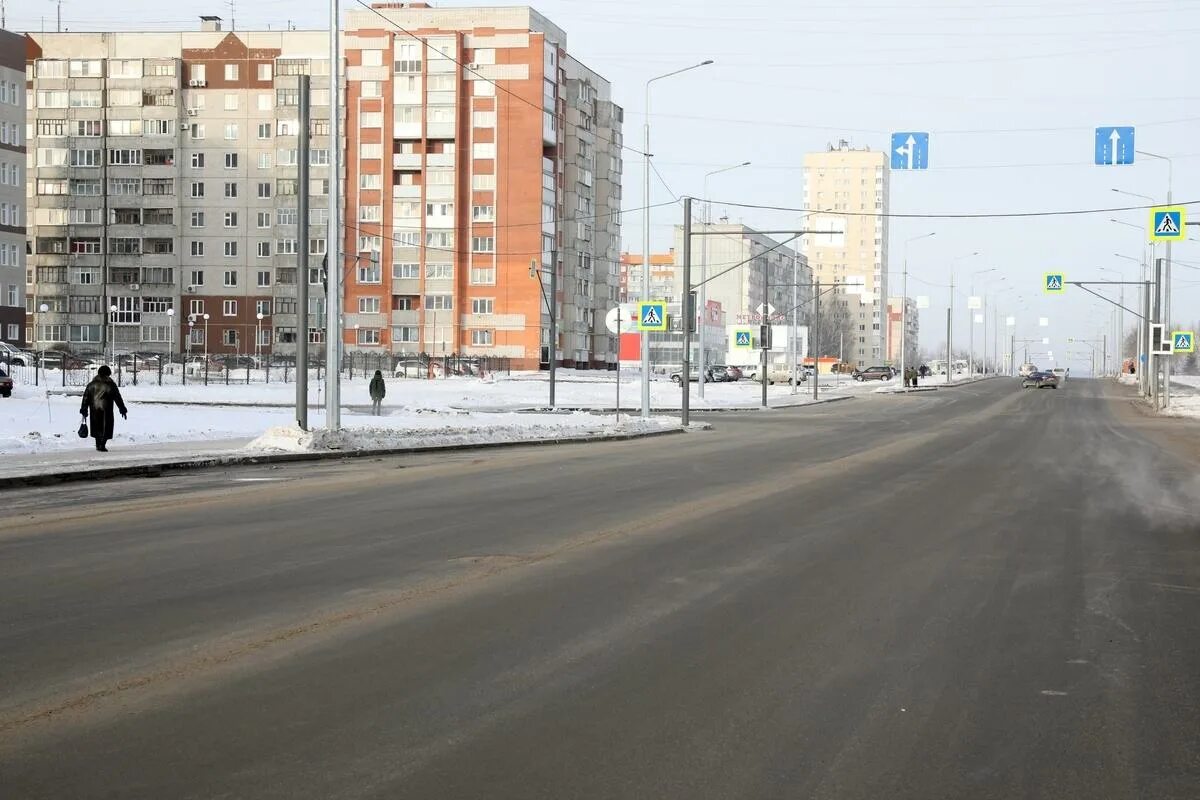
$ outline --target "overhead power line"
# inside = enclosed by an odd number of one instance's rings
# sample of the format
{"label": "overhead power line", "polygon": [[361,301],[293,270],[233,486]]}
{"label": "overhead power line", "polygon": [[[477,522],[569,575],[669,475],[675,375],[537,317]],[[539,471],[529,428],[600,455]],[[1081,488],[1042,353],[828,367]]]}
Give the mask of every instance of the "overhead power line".
{"label": "overhead power line", "polygon": [[[1146,211],[1164,205],[1157,204],[1087,209],[1073,209],[1048,211],[991,212],[943,213],[907,213],[821,209],[808,209],[793,207],[743,203],[725,200],[715,201],[725,205],[742,208],[803,214],[818,214],[832,216],[865,217],[877,217],[895,219],[991,219],[1066,216],[1074,216],[1131,211]],[[1191,206],[1200,204],[1200,200],[1176,202],[1171,205]]]}

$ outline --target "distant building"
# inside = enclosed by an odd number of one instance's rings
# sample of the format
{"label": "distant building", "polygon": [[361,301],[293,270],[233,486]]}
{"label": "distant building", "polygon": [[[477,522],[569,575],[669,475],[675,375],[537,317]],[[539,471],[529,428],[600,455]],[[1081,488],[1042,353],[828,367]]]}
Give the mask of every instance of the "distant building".
{"label": "distant building", "polygon": [[26,146],[25,37],[11,32],[0,30],[0,340],[18,347],[34,344],[32,332],[26,330],[25,254],[26,248]]}
{"label": "distant building", "polygon": [[[664,253],[652,253],[650,257],[650,266],[651,288],[649,299],[678,300],[679,292],[675,250]],[[621,302],[632,302],[642,299],[643,255],[623,252],[620,257],[619,278],[619,297]]]}
{"label": "distant building", "polygon": [[861,367],[881,362],[888,352],[886,323],[888,221],[886,215],[889,202],[889,164],[886,152],[852,148],[847,142],[843,141],[823,152],[806,154],[804,158],[804,208],[811,212],[807,218],[811,227],[832,232],[827,235],[808,235],[802,238],[802,248],[817,280],[826,285],[840,282],[845,288],[828,302],[848,317],[854,340],[848,343],[846,358]]}

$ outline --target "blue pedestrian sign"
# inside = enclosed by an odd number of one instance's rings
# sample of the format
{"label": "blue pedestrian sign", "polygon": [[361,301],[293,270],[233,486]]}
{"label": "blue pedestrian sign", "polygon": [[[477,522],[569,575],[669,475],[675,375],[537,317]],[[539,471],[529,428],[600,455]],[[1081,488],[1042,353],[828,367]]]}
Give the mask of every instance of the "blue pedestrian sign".
{"label": "blue pedestrian sign", "polygon": [[1135,129],[1131,126],[1111,126],[1095,128],[1095,165],[1126,165],[1133,164],[1135,159]]}
{"label": "blue pedestrian sign", "polygon": [[1169,206],[1151,209],[1149,234],[1151,242],[1181,240],[1185,238],[1186,210],[1184,206]]}
{"label": "blue pedestrian sign", "polygon": [[639,303],[638,322],[637,327],[639,331],[666,331],[668,327],[668,321],[666,311],[666,303],[662,301]]}
{"label": "blue pedestrian sign", "polygon": [[1172,332],[1173,350],[1176,353],[1190,353],[1194,352],[1195,346],[1194,335],[1194,331],[1176,331]]}
{"label": "blue pedestrian sign", "polygon": [[923,170],[928,168],[929,133],[925,132],[896,132],[891,135],[891,168],[895,170]]}
{"label": "blue pedestrian sign", "polygon": [[735,348],[752,348],[752,332],[747,329],[739,329],[735,331]]}
{"label": "blue pedestrian sign", "polygon": [[1044,276],[1044,292],[1054,294],[1065,292],[1065,279],[1063,273],[1046,273]]}

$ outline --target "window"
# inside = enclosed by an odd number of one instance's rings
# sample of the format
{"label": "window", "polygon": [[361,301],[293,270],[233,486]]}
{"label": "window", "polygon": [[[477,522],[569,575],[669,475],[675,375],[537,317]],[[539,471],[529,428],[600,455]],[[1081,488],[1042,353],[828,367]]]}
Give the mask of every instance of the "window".
{"label": "window", "polygon": [[366,190],[378,190],[382,188],[382,176],[378,174],[361,173],[360,176],[360,188]]}
{"label": "window", "polygon": [[271,300],[258,300],[255,305],[256,315],[260,314],[265,317],[271,315]]}
{"label": "window", "polygon": [[413,311],[418,310],[418,303],[419,297],[410,295],[393,296],[393,301],[392,310],[397,311]]}
{"label": "window", "polygon": [[472,285],[494,285],[496,282],[496,270],[492,267],[472,267],[470,276]]}
{"label": "window", "polygon": [[297,252],[297,239],[281,239],[276,241],[276,252],[280,255],[295,255]]}
{"label": "window", "polygon": [[364,98],[376,98],[382,96],[382,83],[378,81],[362,81],[360,84],[360,95]]}
{"label": "window", "polygon": [[[238,253],[238,245],[237,241],[224,241],[224,257],[236,257]],[[226,285],[237,285],[235,284],[231,284],[227,282]]]}
{"label": "window", "polygon": [[411,343],[415,344],[419,342],[419,329],[414,326],[400,326],[392,328],[392,339],[393,343]]}
{"label": "window", "polygon": [[329,150],[326,148],[310,148],[310,165],[315,166],[329,166]]}
{"label": "window", "polygon": [[272,81],[272,65],[269,63],[259,63],[256,68],[257,72],[257,80],[260,82]]}
{"label": "window", "polygon": [[360,208],[359,220],[365,222],[380,222],[382,218],[382,206],[378,205],[362,205]]}
{"label": "window", "polygon": [[358,243],[357,252],[377,252],[381,250],[382,246],[382,239],[378,236],[360,234],[358,237]]}
{"label": "window", "polygon": [[195,228],[202,228],[205,224],[205,212],[201,211],[194,211],[190,213],[190,227]]}
{"label": "window", "polygon": [[269,123],[259,123],[257,129],[257,137],[261,140],[270,139],[272,134],[272,125]]}
{"label": "window", "polygon": [[426,279],[441,280],[453,279],[453,265],[449,263],[427,263],[425,274]]}
{"label": "window", "polygon": [[424,300],[424,307],[428,310],[453,310],[453,296],[450,294],[426,294]]}
{"label": "window", "polygon": [[496,156],[496,148],[495,143],[481,143],[477,142],[472,145],[472,155],[474,159],[494,159]]}
{"label": "window", "polygon": [[192,153],[190,159],[192,168],[203,168],[205,165],[205,154],[201,151],[196,153]]}
{"label": "window", "polygon": [[205,196],[205,184],[202,182],[191,182],[190,187],[190,196],[194,198],[200,198]]}
{"label": "window", "polygon": [[235,182],[225,182],[224,187],[224,196],[227,198],[234,198],[238,197],[238,184]]}
{"label": "window", "polygon": [[192,257],[204,257],[204,242],[199,240],[194,240],[190,242],[190,252]]}
{"label": "window", "polygon": [[239,67],[237,64],[230,64],[228,63],[224,65],[224,77],[226,81],[238,81]]}
{"label": "window", "polygon": [[223,316],[237,316],[237,300],[223,300]]}
{"label": "window", "polygon": [[230,141],[237,140],[238,136],[238,123],[226,123],[224,127],[224,138]]}
{"label": "window", "polygon": [[480,191],[488,191],[495,190],[496,186],[495,175],[485,174],[476,174],[472,176],[472,189]]}
{"label": "window", "polygon": [[[299,89],[281,88],[276,90],[276,105],[280,107],[294,107],[299,105]],[[295,131],[285,132],[283,123],[281,121],[280,126],[279,135],[295,135]]]}
{"label": "window", "polygon": [[381,341],[381,331],[378,329],[357,329],[357,344],[361,346],[370,346],[379,345]]}
{"label": "window", "polygon": [[192,64],[190,67],[190,81],[202,83],[206,83],[206,65],[202,64]]}
{"label": "window", "polygon": [[141,331],[141,340],[144,342],[165,342],[169,341],[171,337],[170,326],[160,325],[143,325]]}
{"label": "window", "polygon": [[493,314],[494,302],[494,298],[476,298],[472,300],[472,314]]}
{"label": "window", "polygon": [[381,268],[376,259],[364,262],[360,261],[357,268],[357,282],[360,284],[376,284],[381,283]]}
{"label": "window", "polygon": [[229,111],[237,111],[239,106],[239,95],[231,93],[226,93],[224,96],[224,110]]}
{"label": "window", "polygon": [[225,270],[223,274],[223,285],[226,287],[237,287],[237,270]]}
{"label": "window", "polygon": [[271,245],[270,241],[259,241],[257,244],[257,257],[262,258],[267,258],[271,256]]}
{"label": "window", "polygon": [[479,253],[492,253],[495,249],[494,237],[485,236],[472,237],[472,251]]}
{"label": "window", "polygon": [[100,325],[69,325],[69,338],[72,343],[96,343],[100,342]]}
{"label": "window", "polygon": [[298,162],[298,149],[278,149],[276,156],[276,163],[280,166],[296,166]]}
{"label": "window", "polygon": [[380,313],[380,299],[377,297],[360,297],[358,300],[358,312],[365,314],[375,314]]}
{"label": "window", "polygon": [[271,215],[269,211],[259,211],[256,216],[256,227],[260,229],[269,229],[271,226]]}
{"label": "window", "polygon": [[236,169],[238,166],[238,153],[225,153],[225,169]]}
{"label": "window", "polygon": [[472,117],[474,127],[481,128],[495,128],[496,116],[494,111],[474,111]]}
{"label": "window", "polygon": [[205,314],[205,301],[201,299],[193,299],[189,301],[189,316],[199,316]]}
{"label": "window", "polygon": [[[72,149],[70,152],[70,165],[74,167],[97,167],[101,166],[101,151],[97,149],[86,149],[82,150]],[[131,151],[125,151],[127,157]]]}
{"label": "window", "polygon": [[270,270],[259,270],[257,273],[257,288],[263,288],[271,286],[271,274]]}
{"label": "window", "polygon": [[188,285],[199,287],[204,285],[204,270],[192,270],[190,274],[190,284]]}
{"label": "window", "polygon": [[489,329],[477,329],[471,331],[472,345],[477,346],[489,346],[493,345],[493,331]]}
{"label": "window", "polygon": [[360,116],[359,128],[381,128],[383,124],[383,116],[382,112],[363,112]]}
{"label": "window", "polygon": [[261,199],[266,199],[272,197],[272,187],[270,182],[259,182],[257,185],[257,196]]}
{"label": "window", "polygon": [[203,140],[205,137],[205,127],[204,123],[193,123],[190,128],[190,138],[193,140]]}
{"label": "window", "polygon": [[395,263],[393,266],[392,275],[393,279],[420,279],[420,265],[417,263]]}
{"label": "window", "polygon": [[169,297],[145,297],[142,302],[142,310],[146,313],[165,313],[168,309],[172,308],[172,299]]}
{"label": "window", "polygon": [[263,152],[259,154],[258,165],[259,169],[271,169],[273,160],[272,154],[268,152]]}
{"label": "window", "polygon": [[383,50],[363,50],[361,52],[362,66],[383,66]]}
{"label": "window", "polygon": [[490,221],[494,221],[495,217],[495,210],[493,205],[475,205],[472,209],[472,219],[477,222]]}
{"label": "window", "polygon": [[237,329],[224,329],[222,333],[222,342],[227,346],[237,346],[239,342],[239,335]]}

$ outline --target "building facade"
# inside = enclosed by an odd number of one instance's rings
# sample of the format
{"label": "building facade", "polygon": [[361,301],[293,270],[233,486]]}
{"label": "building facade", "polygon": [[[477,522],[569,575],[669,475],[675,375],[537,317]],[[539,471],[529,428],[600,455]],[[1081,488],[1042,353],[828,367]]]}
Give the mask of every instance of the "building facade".
{"label": "building facade", "polygon": [[[223,32],[219,18],[206,17],[194,32],[48,33],[27,36],[30,148],[29,304],[37,341],[82,352],[295,353],[297,279],[320,286],[319,261],[326,251],[329,174],[329,68],[326,33],[293,31]],[[310,240],[297,242],[297,155],[299,75],[312,75]],[[320,297],[311,304],[310,340],[321,342]],[[300,255],[311,254],[307,276],[301,268]]]}
{"label": "building facade", "polygon": [[[604,313],[617,299],[622,110],[611,102],[608,82],[568,56],[565,32],[530,8],[431,8],[422,3],[382,3],[347,15],[347,218],[346,349],[362,351],[507,356],[518,369],[547,365],[552,354],[566,367],[606,367],[617,363],[617,341],[604,327]],[[558,319],[557,342],[549,342],[551,305]],[[551,270],[557,270],[557,296],[550,298]]]}
{"label": "building facade", "polygon": [[802,236],[802,249],[817,280],[826,285],[837,283],[843,287],[837,294],[821,299],[824,309],[835,309],[848,318],[854,340],[846,358],[861,367],[881,362],[888,352],[886,318],[888,221],[886,215],[889,203],[889,166],[886,152],[852,148],[845,140],[823,152],[806,154],[804,158],[804,206],[810,228],[830,233]]}
{"label": "building facade", "polygon": [[[919,313],[915,299],[893,297],[888,299],[888,319],[887,362],[896,365],[900,364],[902,343],[907,343],[905,364],[914,365],[917,358],[919,335]],[[902,336],[901,332],[906,324],[906,334]],[[902,303],[908,305],[905,313]]]}
{"label": "building facade", "polygon": [[[676,259],[674,249],[666,253],[652,253],[650,257],[650,295],[648,299],[666,299],[678,297]],[[643,256],[639,254],[622,253],[620,257],[619,288],[619,298],[621,302],[634,302],[642,299]]]}
{"label": "building facade", "polygon": [[26,337],[25,251],[26,233],[26,141],[24,36],[0,29],[0,340],[19,348],[32,344]]}

